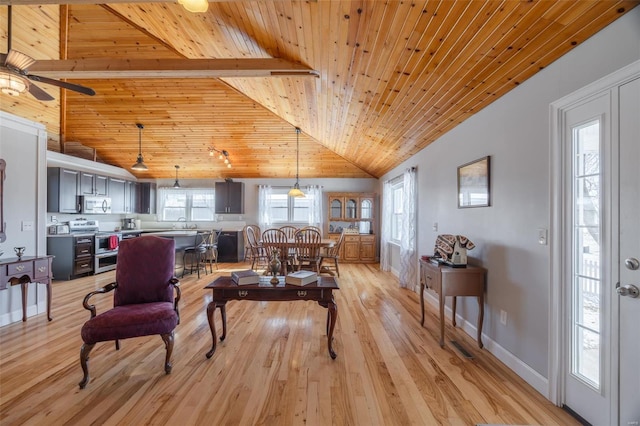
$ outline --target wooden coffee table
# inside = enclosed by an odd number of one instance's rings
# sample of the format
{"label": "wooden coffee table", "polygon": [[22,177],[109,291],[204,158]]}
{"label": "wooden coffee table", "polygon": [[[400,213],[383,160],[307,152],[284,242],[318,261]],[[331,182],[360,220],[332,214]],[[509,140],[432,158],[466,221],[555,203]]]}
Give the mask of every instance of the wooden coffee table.
{"label": "wooden coffee table", "polygon": [[328,309],[326,327],[328,342],[328,351],[333,360],[338,356],[332,347],[333,333],[337,316],[337,306],[334,299],[333,290],[340,290],[334,277],[319,276],[317,282],[308,284],[304,286],[286,285],[283,276],[279,277],[279,283],[275,285],[270,284],[271,277],[265,276],[260,277],[260,283],[248,285],[238,285],[228,276],[221,276],[204,288],[212,290],[212,300],[207,307],[207,314],[212,337],[212,349],[206,354],[207,358],[211,358],[215,352],[217,340],[213,316],[216,308],[220,308],[223,329],[220,341],[225,339],[227,330],[226,319],[226,302],[230,300],[275,301],[294,301],[298,300],[309,301],[317,301],[319,305]]}

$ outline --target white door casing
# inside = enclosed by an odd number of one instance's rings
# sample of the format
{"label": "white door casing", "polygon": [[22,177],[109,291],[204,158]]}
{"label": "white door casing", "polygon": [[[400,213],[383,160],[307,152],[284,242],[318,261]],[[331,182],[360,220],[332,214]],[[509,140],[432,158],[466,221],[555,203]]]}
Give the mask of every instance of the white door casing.
{"label": "white door casing", "polygon": [[[640,418],[640,374],[636,365],[640,351],[640,298],[617,296],[616,285],[636,284],[640,288],[640,271],[628,269],[625,265],[626,258],[640,258],[640,65],[639,61],[552,104],[551,109],[552,226],[551,241],[552,255],[550,308],[549,399],[558,405],[567,405],[588,421],[595,425],[637,425]],[[574,165],[573,151],[565,149],[572,144],[572,130],[587,125],[595,116],[600,120],[601,153],[600,188],[600,275],[601,301],[599,383],[595,384],[572,372],[571,343],[575,329],[570,321],[576,306],[570,298],[572,294],[572,274],[576,269],[576,260],[583,258],[574,249],[575,233],[566,219],[576,212],[571,207],[576,176],[566,170]]]}

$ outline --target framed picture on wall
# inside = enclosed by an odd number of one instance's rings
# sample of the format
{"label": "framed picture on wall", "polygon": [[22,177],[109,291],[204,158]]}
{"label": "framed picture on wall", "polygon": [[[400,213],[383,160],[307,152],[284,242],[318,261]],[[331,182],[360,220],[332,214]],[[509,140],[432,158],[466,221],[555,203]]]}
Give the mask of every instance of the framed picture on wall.
{"label": "framed picture on wall", "polygon": [[490,155],[465,164],[458,167],[457,172],[458,194],[458,208],[485,207],[490,205]]}

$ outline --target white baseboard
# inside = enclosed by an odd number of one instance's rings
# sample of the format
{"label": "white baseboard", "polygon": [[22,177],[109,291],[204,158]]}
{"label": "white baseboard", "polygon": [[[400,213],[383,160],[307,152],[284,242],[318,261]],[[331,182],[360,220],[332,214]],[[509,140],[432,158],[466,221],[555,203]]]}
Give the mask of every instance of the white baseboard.
{"label": "white baseboard", "polygon": [[[483,333],[482,338],[484,348],[492,354],[516,374],[524,380],[547,399],[549,399],[548,390],[548,379],[542,376],[537,372],[521,360],[498,344]],[[472,324],[459,315],[456,315],[456,322],[457,326],[464,330],[467,334],[475,339],[477,336],[477,328]],[[438,310],[438,299],[432,294],[425,292],[425,299]],[[451,318],[452,312],[448,306],[445,306],[445,318]]]}
{"label": "white baseboard", "polygon": [[[22,321],[22,308],[0,315],[0,327],[13,323]],[[40,301],[35,305],[27,305],[27,318],[43,313],[47,314],[46,313],[46,301]]]}

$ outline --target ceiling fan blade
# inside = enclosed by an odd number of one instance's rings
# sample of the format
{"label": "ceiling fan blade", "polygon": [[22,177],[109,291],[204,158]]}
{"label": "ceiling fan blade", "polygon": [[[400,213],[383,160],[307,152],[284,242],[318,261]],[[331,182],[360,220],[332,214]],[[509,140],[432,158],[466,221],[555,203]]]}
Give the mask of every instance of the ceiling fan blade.
{"label": "ceiling fan blade", "polygon": [[53,97],[43,90],[31,82],[29,85],[29,93],[33,96],[38,100],[43,101],[49,101],[54,100],[54,97]]}
{"label": "ceiling fan blade", "polygon": [[21,52],[11,49],[8,53],[5,61],[6,65],[17,69],[23,71],[36,62],[33,58]]}
{"label": "ceiling fan blade", "polygon": [[91,96],[95,95],[95,91],[93,89],[83,86],[49,78],[30,74],[25,75],[31,80],[40,82],[52,85],[74,91]]}

